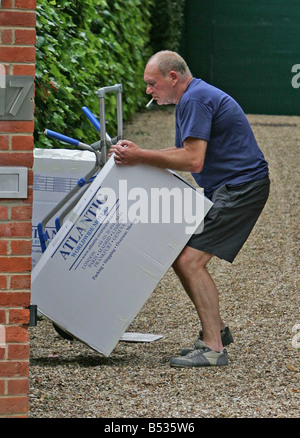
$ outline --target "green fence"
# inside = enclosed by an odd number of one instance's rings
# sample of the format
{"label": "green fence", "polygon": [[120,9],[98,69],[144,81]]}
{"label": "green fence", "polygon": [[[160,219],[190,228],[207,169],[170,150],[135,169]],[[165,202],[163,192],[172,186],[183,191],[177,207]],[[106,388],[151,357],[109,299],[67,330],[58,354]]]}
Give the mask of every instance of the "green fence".
{"label": "green fence", "polygon": [[248,113],[290,115],[300,115],[300,0],[288,0],[284,2],[280,0],[186,0],[185,17],[185,26],[181,52],[187,61],[194,75],[203,79],[231,94]]}

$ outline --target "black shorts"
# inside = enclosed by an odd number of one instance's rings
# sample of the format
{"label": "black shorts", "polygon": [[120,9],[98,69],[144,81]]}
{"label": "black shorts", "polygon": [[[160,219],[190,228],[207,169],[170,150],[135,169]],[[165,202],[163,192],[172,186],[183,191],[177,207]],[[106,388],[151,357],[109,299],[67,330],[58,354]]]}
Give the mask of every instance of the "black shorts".
{"label": "black shorts", "polygon": [[222,259],[232,262],[247,239],[259,216],[268,198],[270,186],[270,181],[268,176],[262,179],[241,185],[234,186],[230,186],[226,184],[218,188],[214,193],[212,199],[214,203],[204,220],[204,226],[203,231],[199,234],[193,234],[187,244],[187,246],[210,253]]}

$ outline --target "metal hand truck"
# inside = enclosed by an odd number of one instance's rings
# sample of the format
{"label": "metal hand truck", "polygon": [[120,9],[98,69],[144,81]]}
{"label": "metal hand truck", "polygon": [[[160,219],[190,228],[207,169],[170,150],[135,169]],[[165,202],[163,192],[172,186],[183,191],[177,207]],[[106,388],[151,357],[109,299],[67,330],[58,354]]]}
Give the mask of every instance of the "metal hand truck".
{"label": "metal hand truck", "polygon": [[[100,134],[100,140],[90,145],[48,129],[45,130],[45,134],[50,137],[58,140],[64,143],[72,145],[81,150],[89,151],[95,153],[95,165],[85,176],[79,179],[73,188],[45,217],[37,226],[39,239],[42,251],[44,253],[49,242],[48,234],[46,232],[46,225],[58,212],[59,214],[55,220],[55,227],[58,232],[64,220],[70,211],[74,208],[98,173],[103,167],[107,160],[107,152],[109,147],[113,144],[122,139],[123,133],[122,100],[122,84],[114,84],[116,85],[100,88],[97,92],[99,100],[100,123],[87,107],[83,107],[82,110],[95,128]],[[111,138],[106,132],[105,109],[105,95],[111,92],[116,92],[117,100],[117,137]],[[73,340],[73,336],[63,330],[53,322],[52,324],[55,329],[64,339]],[[36,316],[31,319],[36,322]],[[36,307],[34,312],[38,313]]]}
{"label": "metal hand truck", "polygon": [[[84,177],[79,179],[74,187],[45,217],[37,226],[42,253],[46,250],[48,241],[48,236],[45,231],[46,225],[59,211],[59,215],[55,220],[55,227],[58,232],[65,218],[68,214],[75,206],[81,198],[83,194],[87,189],[89,184],[93,181],[96,175],[102,168],[105,164],[107,160],[107,148],[122,138],[123,134],[122,101],[122,84],[116,84],[116,85],[100,88],[97,92],[99,99],[100,123],[87,107],[82,108],[84,113],[96,129],[100,134],[100,141],[90,145],[48,129],[44,130],[46,135],[53,138],[76,147],[81,150],[86,150],[95,153],[95,165]],[[117,136],[113,139],[106,133],[105,110],[105,95],[110,92],[117,92]]]}

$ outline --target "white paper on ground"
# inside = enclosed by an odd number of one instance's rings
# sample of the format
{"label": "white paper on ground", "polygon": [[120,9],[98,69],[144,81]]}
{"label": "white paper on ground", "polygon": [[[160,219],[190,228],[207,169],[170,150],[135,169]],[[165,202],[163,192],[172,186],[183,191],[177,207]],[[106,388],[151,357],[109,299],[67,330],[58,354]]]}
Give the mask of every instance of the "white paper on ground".
{"label": "white paper on ground", "polygon": [[162,335],[152,334],[133,332],[125,332],[120,339],[120,341],[129,342],[152,342],[162,338],[164,336]]}

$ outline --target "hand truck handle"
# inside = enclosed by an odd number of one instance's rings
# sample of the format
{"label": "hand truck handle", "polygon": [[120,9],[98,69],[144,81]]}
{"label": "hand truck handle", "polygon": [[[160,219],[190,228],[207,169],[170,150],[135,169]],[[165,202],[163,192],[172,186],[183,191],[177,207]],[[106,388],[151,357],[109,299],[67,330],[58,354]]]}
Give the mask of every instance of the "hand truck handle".
{"label": "hand truck handle", "polygon": [[96,128],[99,133],[100,131],[100,124],[98,120],[97,119],[87,107],[82,107],[82,109],[84,113],[94,126]]}
{"label": "hand truck handle", "polygon": [[[91,122],[98,132],[101,132],[101,128],[100,123],[91,111],[86,107],[82,107],[82,109],[84,113]],[[109,142],[113,141],[112,140],[110,136],[106,133],[106,140]],[[96,147],[95,145],[92,146]]]}
{"label": "hand truck handle", "polygon": [[47,129],[46,128],[45,133],[46,135],[50,137],[54,138],[60,141],[70,144],[74,146],[78,146],[79,144],[79,140],[74,139],[70,137],[66,136],[51,130]]}
{"label": "hand truck handle", "polygon": [[105,94],[111,92],[116,92],[117,100],[117,141],[122,139],[123,133],[123,128],[122,105],[122,84],[116,84],[112,86],[104,87],[100,88],[97,92],[99,98],[100,120],[101,127],[100,138],[101,159],[101,163],[105,164],[107,160],[106,135],[105,114]]}
{"label": "hand truck handle", "polygon": [[104,87],[100,88],[97,92],[99,98],[104,97],[106,93],[111,92],[122,92],[122,84],[114,84],[116,85]]}
{"label": "hand truck handle", "polygon": [[87,144],[83,143],[78,140],[72,138],[61,134],[51,130],[47,129],[43,132],[48,136],[51,137],[68,144],[78,147],[79,149],[91,151],[91,152],[95,152],[93,147]]}

